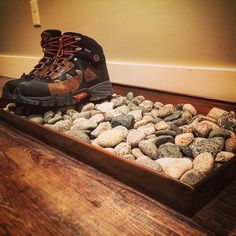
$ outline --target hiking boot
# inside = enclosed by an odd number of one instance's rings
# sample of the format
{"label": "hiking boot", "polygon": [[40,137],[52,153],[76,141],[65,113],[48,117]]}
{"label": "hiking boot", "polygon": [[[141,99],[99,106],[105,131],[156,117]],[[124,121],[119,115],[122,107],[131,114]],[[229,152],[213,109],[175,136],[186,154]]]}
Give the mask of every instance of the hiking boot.
{"label": "hiking boot", "polygon": [[53,65],[50,69],[44,76],[44,78],[31,80],[32,81],[20,83],[15,90],[14,94],[17,102],[27,104],[45,106],[61,106],[74,104],[79,100],[87,96],[91,102],[107,98],[108,96],[112,95],[112,87],[107,70],[105,58],[102,47],[93,39],[78,33],[73,33],[69,32],[64,34],[61,38],[61,43],[55,60]]}
{"label": "hiking boot", "polygon": [[19,83],[29,81],[36,77],[36,76],[40,77],[44,75],[49,69],[50,65],[51,66],[55,59],[59,48],[61,33],[59,30],[45,30],[41,35],[41,46],[43,50],[44,54],[43,56],[38,63],[29,74],[25,74],[25,73],[18,79],[11,80],[7,82],[4,86],[3,90],[2,97],[6,99],[13,99],[13,93],[15,89]]}

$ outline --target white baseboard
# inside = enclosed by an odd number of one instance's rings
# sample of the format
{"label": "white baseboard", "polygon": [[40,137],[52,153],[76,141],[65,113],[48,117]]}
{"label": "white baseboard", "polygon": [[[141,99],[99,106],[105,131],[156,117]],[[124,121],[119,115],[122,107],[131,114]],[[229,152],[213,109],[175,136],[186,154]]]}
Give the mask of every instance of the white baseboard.
{"label": "white baseboard", "polygon": [[[217,99],[234,102],[236,102],[236,68],[221,68],[201,67],[179,66],[172,65],[150,64],[132,63],[108,61],[108,68],[110,76],[112,82],[148,88],[156,89],[164,91],[172,92],[191,95]],[[38,61],[39,57],[20,56],[0,55],[0,75],[17,78],[24,72],[29,72]]]}

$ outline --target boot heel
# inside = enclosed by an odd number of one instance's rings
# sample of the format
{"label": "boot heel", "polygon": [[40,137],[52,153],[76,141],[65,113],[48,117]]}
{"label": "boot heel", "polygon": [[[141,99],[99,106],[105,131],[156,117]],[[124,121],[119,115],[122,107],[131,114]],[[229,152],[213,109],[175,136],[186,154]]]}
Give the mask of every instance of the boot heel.
{"label": "boot heel", "polygon": [[94,86],[89,88],[87,91],[90,96],[89,100],[92,101],[96,101],[100,100],[105,99],[110,96],[112,95],[113,91],[112,86],[110,82],[111,81],[104,81]]}

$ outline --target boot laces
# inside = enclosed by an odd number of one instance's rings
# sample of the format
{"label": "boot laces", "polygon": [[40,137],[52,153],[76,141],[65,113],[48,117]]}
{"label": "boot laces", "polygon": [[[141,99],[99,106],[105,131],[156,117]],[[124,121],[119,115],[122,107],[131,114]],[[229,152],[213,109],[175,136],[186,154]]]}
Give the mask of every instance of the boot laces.
{"label": "boot laces", "polygon": [[60,43],[60,38],[62,37],[53,37],[45,40],[41,40],[41,45],[43,49],[44,55],[43,57],[29,74],[31,76],[35,74],[37,72],[41,70],[44,66],[46,64],[50,61],[56,57]]}
{"label": "boot laces", "polygon": [[51,66],[50,71],[45,74],[50,76],[52,73],[57,72],[61,69],[60,68],[64,66],[65,59],[66,60],[70,60],[73,56],[76,53],[82,49],[82,48],[77,45],[78,41],[82,40],[81,39],[80,37],[76,36],[67,35],[63,35],[60,40],[60,43],[59,48],[57,52],[56,58],[54,62],[52,68]]}

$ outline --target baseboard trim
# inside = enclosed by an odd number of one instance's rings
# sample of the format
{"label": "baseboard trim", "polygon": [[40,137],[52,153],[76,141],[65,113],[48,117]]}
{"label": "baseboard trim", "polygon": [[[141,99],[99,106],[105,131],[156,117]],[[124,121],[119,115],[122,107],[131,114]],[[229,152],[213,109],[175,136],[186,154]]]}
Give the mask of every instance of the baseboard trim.
{"label": "baseboard trim", "polygon": [[[188,95],[197,96],[233,102],[236,102],[236,68],[225,68],[203,67],[183,66],[171,65],[153,64],[133,63],[113,61],[108,61],[108,68],[110,76],[112,82],[129,85],[134,85],[140,87],[148,88]],[[30,71],[40,58],[39,57],[7,55],[0,55],[0,75],[16,78],[20,76],[24,72]]]}

